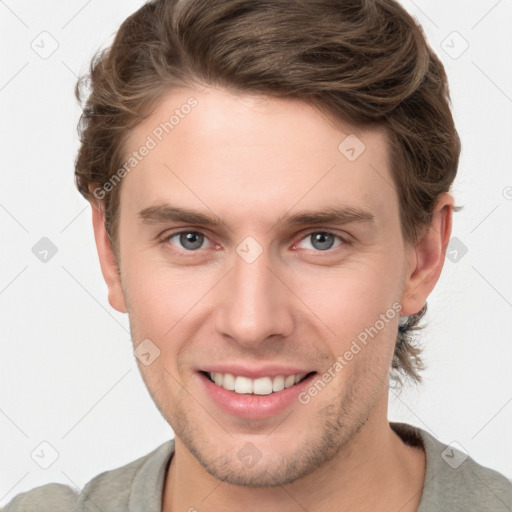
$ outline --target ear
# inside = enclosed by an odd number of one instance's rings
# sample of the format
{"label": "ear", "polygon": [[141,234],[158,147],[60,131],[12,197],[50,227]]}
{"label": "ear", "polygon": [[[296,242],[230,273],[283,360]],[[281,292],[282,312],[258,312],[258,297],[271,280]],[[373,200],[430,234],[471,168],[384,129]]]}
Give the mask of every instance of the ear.
{"label": "ear", "polygon": [[118,264],[115,257],[111,242],[106,231],[104,212],[102,206],[98,203],[91,201],[93,228],[102,274],[108,288],[108,301],[113,308],[122,313],[127,313],[124,294],[122,288]]}
{"label": "ear", "polygon": [[446,250],[451,236],[454,199],[449,193],[444,193],[439,196],[432,216],[432,220],[429,226],[423,230],[415,246],[408,249],[408,268],[401,302],[402,306],[401,315],[411,315],[417,313],[423,306],[439,279],[444,264]]}

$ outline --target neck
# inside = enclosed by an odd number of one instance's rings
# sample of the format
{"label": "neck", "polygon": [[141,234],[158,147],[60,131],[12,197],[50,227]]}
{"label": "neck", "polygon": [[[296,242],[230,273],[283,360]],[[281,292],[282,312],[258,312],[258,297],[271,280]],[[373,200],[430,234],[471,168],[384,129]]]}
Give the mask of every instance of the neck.
{"label": "neck", "polygon": [[[349,443],[342,447],[335,457],[307,476],[285,486],[257,488],[236,486],[218,481],[205,470],[179,439],[175,439],[175,453],[171,462],[164,487],[162,512],[190,511],[207,509],[213,512],[240,510],[251,512],[263,510],[270,512],[290,512],[302,509],[320,512],[336,510],[387,511],[416,512],[418,507],[423,487],[425,471],[425,454],[423,449],[406,445],[391,428],[387,419],[387,401],[381,400],[372,412],[371,416]],[[385,419],[376,422],[379,417]]]}

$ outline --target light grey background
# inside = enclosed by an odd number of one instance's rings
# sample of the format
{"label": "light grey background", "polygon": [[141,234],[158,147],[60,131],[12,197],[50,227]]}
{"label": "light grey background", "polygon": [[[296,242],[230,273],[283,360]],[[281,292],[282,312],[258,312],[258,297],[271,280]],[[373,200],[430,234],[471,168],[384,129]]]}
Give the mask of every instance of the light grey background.
{"label": "light grey background", "polygon": [[[139,1],[68,0],[39,2],[0,0],[1,102],[0,131],[2,177],[0,192],[0,300],[2,327],[0,420],[2,435],[0,505],[18,493],[48,482],[61,482],[80,489],[96,474],[138,458],[172,436],[172,430],[162,419],[147,392],[134,361],[126,317],[110,309],[94,243],[89,206],[73,187],[73,164],[78,146],[76,127],[80,111],[72,93],[77,75],[85,71],[94,52],[110,43],[120,23],[143,3]],[[406,388],[399,397],[390,392],[390,419],[419,425],[446,443],[456,442],[481,464],[497,469],[512,479],[512,337],[510,330],[512,315],[512,174],[510,168],[512,157],[512,1],[403,0],[403,5],[421,22],[431,44],[444,62],[450,79],[455,118],[464,148],[453,192],[457,203],[466,207],[454,217],[453,241],[439,284],[429,300],[428,327],[422,335],[427,370],[422,388]],[[45,236],[57,247],[57,253],[42,263],[31,250]]]}

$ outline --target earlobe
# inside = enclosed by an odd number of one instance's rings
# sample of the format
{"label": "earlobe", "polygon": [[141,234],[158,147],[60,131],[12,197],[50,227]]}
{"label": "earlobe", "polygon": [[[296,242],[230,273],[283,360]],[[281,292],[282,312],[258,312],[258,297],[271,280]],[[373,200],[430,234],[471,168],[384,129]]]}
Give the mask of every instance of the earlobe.
{"label": "earlobe", "polygon": [[422,308],[438,281],[444,264],[446,251],[450,239],[452,228],[452,219],[454,204],[454,198],[448,193],[443,193],[438,199],[436,206],[433,212],[431,224],[421,234],[415,247],[410,249],[408,260],[408,267],[405,286],[402,297],[402,315],[411,315],[416,313]]}
{"label": "earlobe", "polygon": [[124,294],[122,288],[118,264],[115,257],[111,242],[106,231],[104,219],[104,211],[98,203],[91,203],[92,211],[92,217],[94,233],[102,274],[108,289],[108,299],[111,306],[118,311],[125,314],[127,311]]}

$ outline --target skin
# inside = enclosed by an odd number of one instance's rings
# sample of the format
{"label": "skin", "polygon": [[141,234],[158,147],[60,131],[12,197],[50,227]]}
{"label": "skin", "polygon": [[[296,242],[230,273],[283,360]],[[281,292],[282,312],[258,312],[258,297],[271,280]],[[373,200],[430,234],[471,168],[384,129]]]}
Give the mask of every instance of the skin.
{"label": "skin", "polygon": [[[382,130],[335,125],[311,106],[297,100],[265,99],[211,87],[202,91],[187,89],[169,91],[153,114],[131,132],[126,144],[127,154],[141,146],[155,127],[194,95],[199,104],[121,181],[118,262],[112,252],[99,202],[93,202],[93,223],[102,272],[109,289],[109,303],[118,311],[128,313],[134,346],[148,338],[160,349],[160,355],[148,366],[137,362],[150,394],[175,434],[176,450],[165,480],[162,510],[254,511],[416,510],[422,494],[426,458],[422,449],[408,446],[392,431],[387,420],[389,375],[399,318],[397,314],[307,405],[296,403],[282,413],[266,419],[239,418],[221,411],[202,390],[196,369],[213,362],[278,363],[308,367],[322,374],[349,348],[352,340],[398,300],[402,316],[419,312],[440,277],[451,232],[453,197],[446,193],[439,197],[430,227],[423,232],[415,246],[405,244],[400,231],[398,198],[388,163],[387,140]],[[279,226],[276,219],[296,212],[340,205],[359,207],[374,213],[375,223],[355,222],[343,225]],[[137,214],[146,207],[165,204],[189,208],[219,216],[225,224],[212,229],[184,222],[144,223]],[[348,134],[355,134],[367,147],[352,163],[337,148]],[[247,263],[235,250],[247,236],[253,237],[264,251],[253,263]],[[262,457],[252,468],[242,464],[236,454],[247,443],[253,443]],[[199,232],[206,237],[198,250],[180,244],[179,231]],[[336,234],[332,248],[321,251],[310,235],[320,232]]]}

